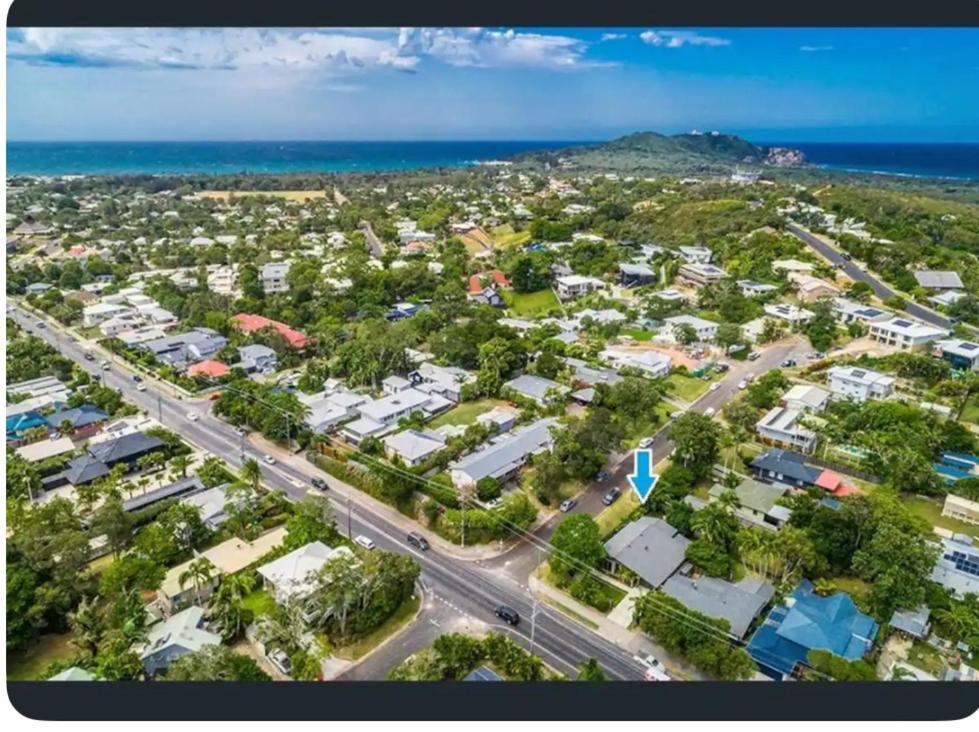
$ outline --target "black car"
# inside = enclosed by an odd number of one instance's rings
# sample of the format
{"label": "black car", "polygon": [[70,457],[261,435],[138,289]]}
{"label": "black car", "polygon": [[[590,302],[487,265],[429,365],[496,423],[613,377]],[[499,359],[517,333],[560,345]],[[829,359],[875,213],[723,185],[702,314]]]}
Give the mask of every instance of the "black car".
{"label": "black car", "polygon": [[137,383],[142,382],[142,378],[138,375],[132,375],[132,380]]}
{"label": "black car", "polygon": [[597,475],[596,480],[600,482],[604,481],[610,478],[611,476],[609,472],[605,470],[601,470]]}
{"label": "black car", "polygon": [[328,490],[328,486],[325,480],[317,477],[313,477],[310,482],[313,487],[319,490],[323,491]]}
{"label": "black car", "polygon": [[496,608],[495,613],[498,617],[511,626],[516,626],[520,620],[520,616],[514,609],[505,605],[501,605]]}
{"label": "black car", "polygon": [[603,496],[602,503],[606,506],[608,506],[615,502],[620,496],[622,492],[617,488],[612,488]]}
{"label": "black car", "polygon": [[417,532],[412,532],[407,535],[406,540],[407,542],[422,551],[427,551],[430,547],[430,545],[426,538]]}

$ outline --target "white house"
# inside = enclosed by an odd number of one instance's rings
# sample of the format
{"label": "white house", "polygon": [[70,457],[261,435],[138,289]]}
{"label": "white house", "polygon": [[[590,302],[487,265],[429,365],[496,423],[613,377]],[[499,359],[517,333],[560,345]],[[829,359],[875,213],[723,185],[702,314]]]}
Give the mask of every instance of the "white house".
{"label": "white house", "polygon": [[680,246],[678,250],[679,256],[686,262],[692,264],[706,264],[711,262],[712,258],[712,253],[709,248],[701,246]]}
{"label": "white house", "polygon": [[918,350],[925,347],[930,343],[949,335],[947,330],[903,317],[896,317],[890,320],[871,324],[869,334],[872,339],[885,345],[896,347],[902,350]]}
{"label": "white house", "polygon": [[258,568],[258,573],[263,579],[265,586],[278,602],[284,602],[293,597],[307,597],[314,587],[316,575],[331,558],[338,556],[354,557],[352,551],[346,546],[331,548],[319,540],[307,544]]}
{"label": "white house", "polygon": [[568,299],[578,297],[600,289],[604,289],[606,285],[602,280],[592,277],[573,274],[557,277],[555,280],[558,296],[562,299]]}
{"label": "white house", "polygon": [[131,307],[118,303],[113,303],[103,302],[85,307],[82,312],[83,316],[83,325],[86,327],[92,327],[97,326],[109,319],[128,313],[134,312]]}
{"label": "white house", "polygon": [[873,370],[849,366],[834,366],[828,370],[828,385],[832,394],[838,397],[842,397],[862,403],[872,398],[881,399],[889,397],[893,392],[895,378]]}
{"label": "white house", "polygon": [[288,262],[271,262],[264,265],[260,272],[260,277],[263,289],[266,294],[270,294],[286,292],[290,289],[287,282],[287,277],[291,264]]}
{"label": "white house", "polygon": [[787,393],[783,396],[782,401],[785,406],[796,409],[820,412],[825,408],[831,396],[830,392],[823,388],[812,384],[798,384],[791,387]]}
{"label": "white house", "polygon": [[687,325],[693,328],[696,333],[697,341],[704,342],[712,340],[716,335],[719,323],[694,316],[688,315],[680,315],[671,317],[664,318],[665,330],[674,340],[678,340],[678,332],[681,327]]}
{"label": "white house", "polygon": [[487,477],[492,477],[502,482],[510,477],[524,465],[530,455],[550,448],[553,442],[551,431],[557,424],[557,420],[553,418],[545,418],[519,429],[492,439],[484,449],[471,453],[450,466],[450,474],[453,484],[458,488],[473,486],[480,480]]}
{"label": "white house", "polygon": [[462,389],[465,385],[475,383],[476,375],[461,368],[441,366],[427,362],[420,365],[417,370],[409,373],[408,378],[417,390],[440,395],[455,402],[461,401]]}
{"label": "white house", "polygon": [[439,435],[433,432],[408,429],[382,438],[386,453],[390,458],[399,457],[407,466],[416,466],[445,447],[445,440]]}
{"label": "white house", "polygon": [[612,348],[607,348],[599,353],[599,358],[617,368],[623,368],[627,367],[639,369],[647,373],[654,378],[664,377],[668,375],[671,367],[671,358],[664,354],[651,350],[632,350]]}
{"label": "white house", "polygon": [[979,344],[959,339],[939,340],[934,347],[934,354],[949,362],[955,369],[975,371],[979,370]]}
{"label": "white house", "polygon": [[776,286],[769,284],[755,282],[751,280],[738,280],[737,285],[742,295],[746,297],[759,297],[779,290]]}
{"label": "white house", "polygon": [[680,266],[678,272],[678,276],[682,279],[695,285],[702,286],[714,283],[726,278],[728,275],[726,271],[712,264],[706,263],[685,263]]}
{"label": "white house", "polygon": [[783,320],[793,325],[801,324],[809,321],[815,315],[812,311],[789,304],[783,303],[777,304],[769,304],[764,306],[764,311],[768,316]]}
{"label": "white house", "polygon": [[803,426],[800,421],[804,414],[803,410],[782,406],[775,406],[763,418],[756,423],[756,429],[759,435],[766,441],[779,447],[794,449],[808,454],[814,450],[817,442],[817,434]]}
{"label": "white house", "polygon": [[391,430],[401,418],[407,417],[416,412],[420,412],[427,418],[452,406],[452,402],[436,394],[428,394],[412,387],[376,400],[368,400],[355,407],[360,418],[343,426],[342,432],[346,440],[358,445],[367,436],[379,436]]}
{"label": "white house", "polygon": [[839,297],[834,299],[834,311],[837,318],[842,324],[847,325],[853,322],[859,322],[867,324],[889,320],[894,316],[888,311],[861,303],[845,298]]}

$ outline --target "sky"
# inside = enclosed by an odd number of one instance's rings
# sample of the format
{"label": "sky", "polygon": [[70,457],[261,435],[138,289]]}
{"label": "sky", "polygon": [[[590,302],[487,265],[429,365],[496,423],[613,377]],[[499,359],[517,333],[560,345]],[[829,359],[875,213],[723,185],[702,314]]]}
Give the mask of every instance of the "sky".
{"label": "sky", "polygon": [[7,140],[602,140],[637,131],[680,132],[697,129],[736,133],[758,142],[847,141],[979,142],[979,29],[488,28],[264,29],[70,29],[37,28],[7,30]]}

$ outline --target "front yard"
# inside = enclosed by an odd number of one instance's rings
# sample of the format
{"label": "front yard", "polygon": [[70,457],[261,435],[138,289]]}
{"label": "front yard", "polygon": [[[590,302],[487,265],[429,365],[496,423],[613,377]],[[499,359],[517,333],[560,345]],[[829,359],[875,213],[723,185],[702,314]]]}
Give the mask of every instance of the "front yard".
{"label": "front yard", "polygon": [[674,373],[667,377],[666,382],[672,395],[685,402],[693,402],[705,393],[708,389],[710,385],[710,381],[680,374]]}
{"label": "front yard", "polygon": [[514,316],[533,316],[560,307],[560,303],[552,290],[548,289],[532,293],[519,293],[512,291],[503,291],[502,295],[507,307]]}
{"label": "front yard", "polygon": [[272,597],[266,589],[262,588],[253,591],[242,599],[242,607],[247,610],[251,611],[255,617],[270,614],[275,608],[276,603]]}
{"label": "front yard", "polygon": [[486,399],[482,399],[474,401],[461,403],[455,407],[432,420],[428,426],[433,429],[446,425],[468,425],[473,424],[478,416],[500,405],[506,404],[504,400]]}

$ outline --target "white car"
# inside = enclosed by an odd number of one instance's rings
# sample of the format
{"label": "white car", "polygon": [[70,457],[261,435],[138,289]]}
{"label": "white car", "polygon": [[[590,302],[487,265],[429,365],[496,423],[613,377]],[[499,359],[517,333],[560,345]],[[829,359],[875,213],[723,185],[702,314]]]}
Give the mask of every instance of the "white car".
{"label": "white car", "polygon": [[739,390],[743,390],[747,388],[748,386],[748,382],[746,379],[742,379],[738,384],[738,388]]}
{"label": "white car", "polygon": [[367,537],[363,535],[359,535],[354,538],[354,542],[360,546],[368,550],[372,550],[376,548],[376,544],[372,540]]}
{"label": "white car", "polygon": [[198,421],[200,415],[196,412],[190,411],[192,412],[188,412],[186,416],[188,420],[194,422]]}
{"label": "white car", "polygon": [[716,409],[712,407],[708,407],[704,412],[704,416],[709,417],[713,417],[716,413]]}
{"label": "white car", "polygon": [[715,391],[720,388],[721,385],[720,382],[713,382],[709,387],[709,391]]}
{"label": "white car", "polygon": [[140,382],[136,384],[136,390],[140,392],[145,392],[147,388],[145,384],[146,383]]}
{"label": "white car", "polygon": [[644,449],[650,447],[653,443],[653,437],[647,437],[640,440],[637,447]]}
{"label": "white car", "polygon": [[672,680],[663,664],[651,654],[643,651],[641,651],[633,658],[638,662],[645,667],[644,678],[645,681],[668,681]]}
{"label": "white car", "polygon": [[266,464],[271,465],[275,465],[276,461],[274,457],[268,454],[263,455],[263,460]]}

